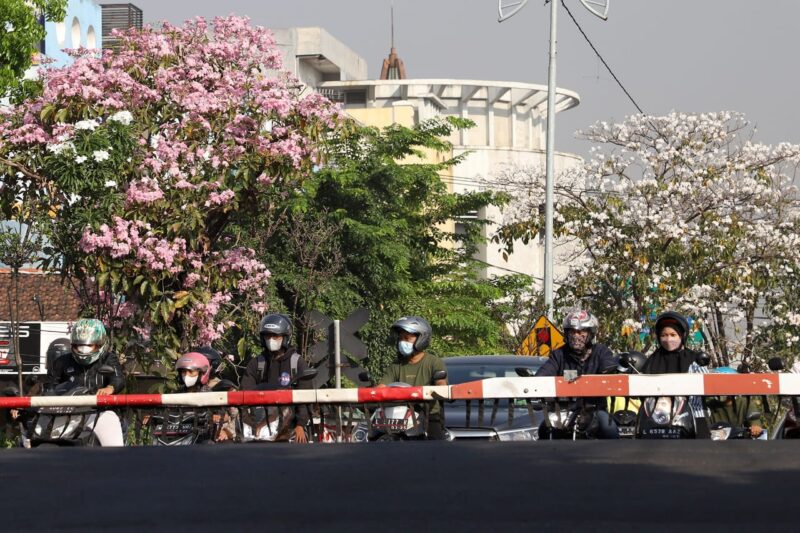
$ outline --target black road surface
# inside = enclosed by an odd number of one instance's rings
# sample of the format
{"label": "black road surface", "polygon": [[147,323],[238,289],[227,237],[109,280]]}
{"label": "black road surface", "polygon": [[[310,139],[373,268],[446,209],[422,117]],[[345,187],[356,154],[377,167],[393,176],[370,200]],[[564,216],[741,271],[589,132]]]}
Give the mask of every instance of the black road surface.
{"label": "black road surface", "polygon": [[603,531],[667,531],[686,530],[797,531],[800,512],[800,446],[793,442],[628,441],[596,442],[479,443],[445,442],[381,443],[358,445],[228,445],[167,448],[0,450],[0,531],[70,530],[153,531],[434,531],[598,530]]}

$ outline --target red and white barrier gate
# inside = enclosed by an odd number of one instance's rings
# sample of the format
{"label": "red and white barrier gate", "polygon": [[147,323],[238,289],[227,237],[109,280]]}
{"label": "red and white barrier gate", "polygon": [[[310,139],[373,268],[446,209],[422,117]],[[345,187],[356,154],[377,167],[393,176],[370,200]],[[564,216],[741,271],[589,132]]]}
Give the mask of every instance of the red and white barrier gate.
{"label": "red and white barrier gate", "polygon": [[800,374],[769,373],[761,374],[598,375],[584,376],[572,382],[556,377],[527,377],[491,378],[457,385],[393,388],[321,389],[311,390],[249,391],[166,394],[126,394],[103,396],[62,396],[0,397],[0,408],[88,406],[109,407],[138,406],[193,406],[197,407],[254,405],[335,404],[428,401],[437,399],[468,400],[474,399],[624,396],[684,396],[763,395],[800,396]]}

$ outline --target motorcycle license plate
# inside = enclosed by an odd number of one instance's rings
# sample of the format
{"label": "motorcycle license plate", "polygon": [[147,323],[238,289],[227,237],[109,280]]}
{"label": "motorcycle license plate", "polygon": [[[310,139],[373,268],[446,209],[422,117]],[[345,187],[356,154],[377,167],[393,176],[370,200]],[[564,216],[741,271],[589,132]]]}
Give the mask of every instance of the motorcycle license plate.
{"label": "motorcycle license plate", "polygon": [[193,424],[167,424],[166,427],[162,425],[158,425],[154,428],[156,433],[162,435],[168,435],[170,436],[187,434],[193,431]]}
{"label": "motorcycle license plate", "polygon": [[619,430],[619,436],[623,438],[628,437],[634,437],[635,433],[635,427],[629,426],[623,426],[618,428]]}
{"label": "motorcycle license plate", "polygon": [[659,439],[679,439],[683,438],[683,433],[681,429],[676,427],[668,427],[664,428],[646,428],[642,430],[642,438]]}

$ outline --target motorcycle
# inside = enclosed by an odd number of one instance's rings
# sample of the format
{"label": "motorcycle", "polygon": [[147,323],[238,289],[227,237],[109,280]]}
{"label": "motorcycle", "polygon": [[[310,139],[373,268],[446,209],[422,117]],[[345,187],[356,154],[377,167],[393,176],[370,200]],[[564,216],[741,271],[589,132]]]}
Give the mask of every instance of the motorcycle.
{"label": "motorcycle", "polygon": [[[23,409],[21,413],[22,441],[23,447],[54,446],[101,446],[94,431],[102,412],[95,407],[83,406],[66,406],[64,407],[44,407]],[[73,382],[65,382],[45,390],[44,396],[81,396],[94,394],[96,392],[84,386],[77,385]],[[104,364],[99,370],[100,375],[114,375],[114,369]]]}
{"label": "motorcycle", "polygon": [[[224,414],[217,411],[205,408],[169,408],[144,417],[142,422],[148,429],[149,444],[157,446],[181,446],[205,443],[215,441],[221,431]],[[211,390],[215,392],[232,390],[236,388],[235,384],[228,380],[220,380]]]}
{"label": "motorcycle", "polygon": [[[429,412],[429,405],[406,403],[391,405],[381,404],[371,415],[367,411],[367,421],[360,422],[353,431],[352,442],[375,442],[421,440],[426,440],[428,436],[427,419]],[[447,378],[447,372],[443,370],[435,371],[431,379],[432,384]],[[362,373],[359,377],[362,382],[367,382],[374,387],[374,383],[368,373]],[[401,388],[411,387],[411,385],[401,382],[392,382],[386,387]]]}
{"label": "motorcycle", "polygon": [[[252,406],[242,408],[239,420],[238,432],[242,442],[292,442],[296,439],[292,424],[295,414],[293,406]],[[317,374],[317,369],[307,368],[298,376],[291,381],[289,386],[293,388],[301,382],[313,379]],[[311,421],[305,431],[310,441],[314,434]],[[267,384],[261,385],[258,390],[267,390]],[[306,409],[306,406],[299,406],[298,409]]]}
{"label": "motorcycle", "polygon": [[[567,399],[567,403],[563,405],[557,400],[544,403],[540,402],[533,408],[545,410],[545,420],[539,425],[538,440],[549,440],[566,439],[577,440],[594,439],[599,437],[601,427],[598,413],[601,409],[600,405],[588,401],[587,397],[577,399]],[[617,427],[619,438],[633,438],[635,432],[636,412],[630,409],[630,398],[625,398],[624,405],[615,410],[617,398],[611,398],[609,413],[612,421]],[[601,374],[625,373],[630,372],[634,366],[641,366],[646,357],[638,352],[620,354],[620,359],[626,363],[605,369]],[[572,379],[577,379],[580,375],[576,373]]]}
{"label": "motorcycle", "polygon": [[[635,438],[642,439],[693,439],[698,437],[698,421],[695,417],[689,397],[681,396],[644,397],[638,413],[635,429]],[[628,367],[636,373],[640,375],[641,359],[637,358],[636,362],[631,361],[627,364],[621,358],[620,365]],[[700,366],[707,366],[711,360],[705,353],[698,353],[695,362]]]}

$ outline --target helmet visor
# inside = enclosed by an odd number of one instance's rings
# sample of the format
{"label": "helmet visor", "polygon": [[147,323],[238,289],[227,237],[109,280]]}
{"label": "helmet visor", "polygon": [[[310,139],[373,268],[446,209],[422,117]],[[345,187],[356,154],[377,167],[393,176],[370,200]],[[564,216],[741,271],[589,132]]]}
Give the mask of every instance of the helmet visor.
{"label": "helmet visor", "polygon": [[72,344],[72,350],[73,354],[80,356],[89,356],[99,352],[101,346],[94,344]]}

